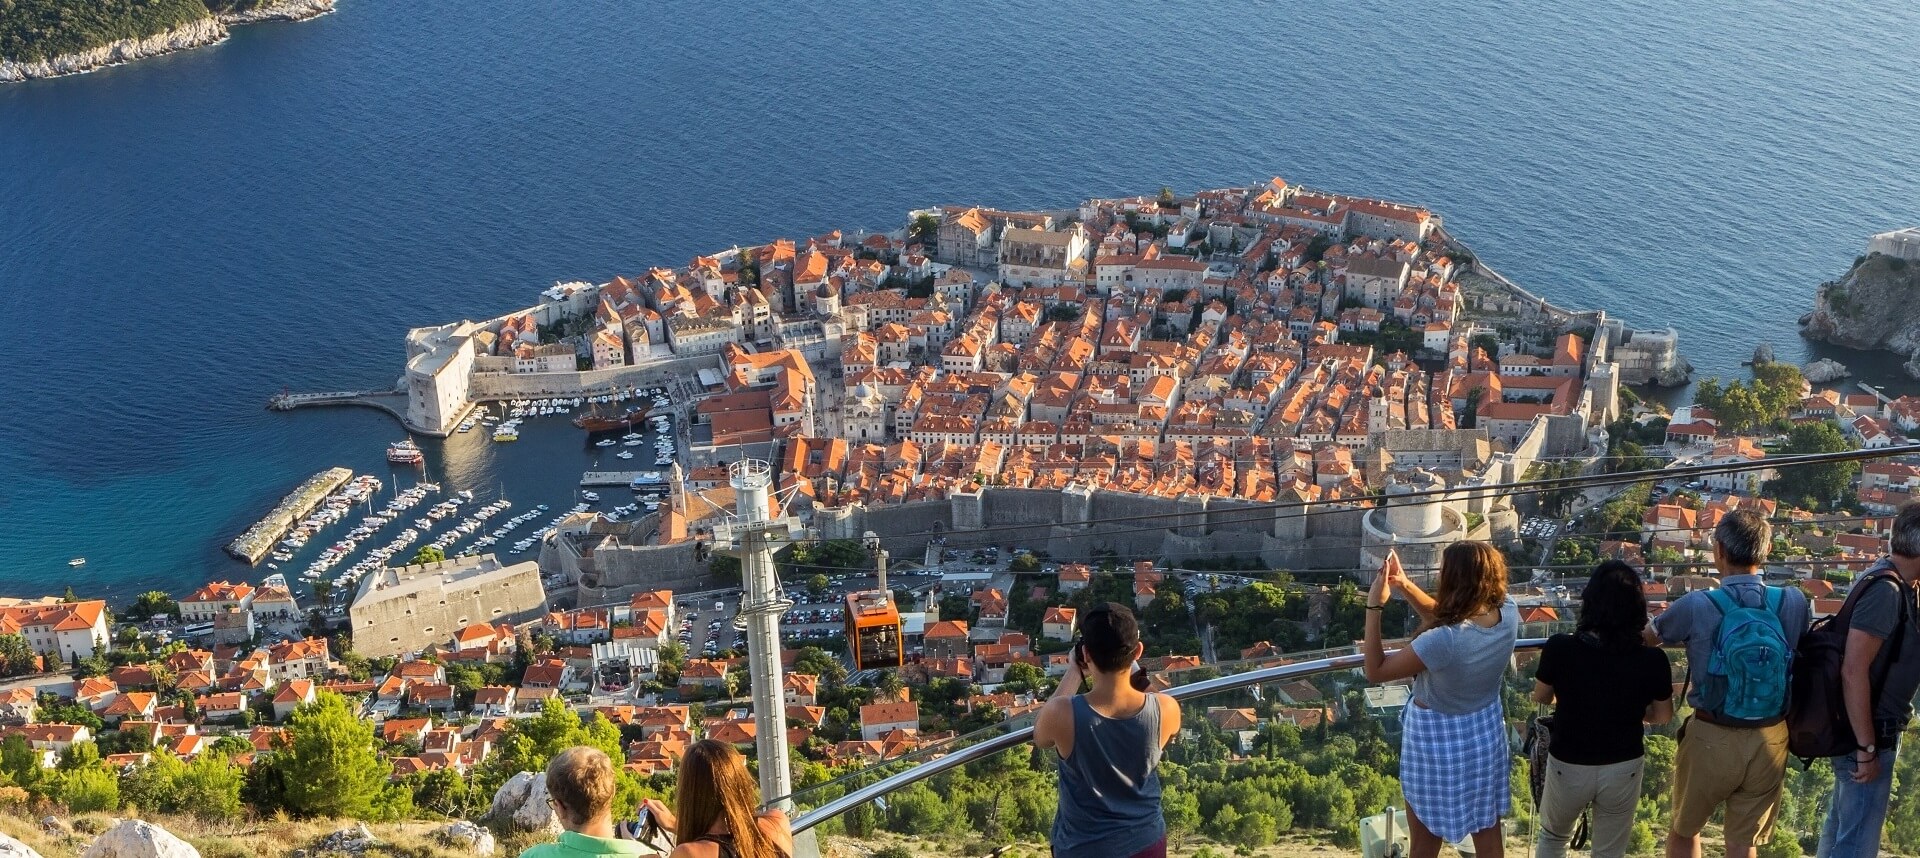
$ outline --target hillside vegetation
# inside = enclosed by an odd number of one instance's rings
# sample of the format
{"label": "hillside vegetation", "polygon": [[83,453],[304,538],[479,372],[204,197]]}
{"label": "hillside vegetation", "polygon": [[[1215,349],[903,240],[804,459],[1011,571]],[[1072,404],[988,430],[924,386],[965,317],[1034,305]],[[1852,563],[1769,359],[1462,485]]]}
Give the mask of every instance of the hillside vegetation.
{"label": "hillside vegetation", "polygon": [[99,47],[121,39],[136,39],[152,36],[208,17],[211,13],[203,0],[0,0],[0,58],[25,62],[34,62]]}

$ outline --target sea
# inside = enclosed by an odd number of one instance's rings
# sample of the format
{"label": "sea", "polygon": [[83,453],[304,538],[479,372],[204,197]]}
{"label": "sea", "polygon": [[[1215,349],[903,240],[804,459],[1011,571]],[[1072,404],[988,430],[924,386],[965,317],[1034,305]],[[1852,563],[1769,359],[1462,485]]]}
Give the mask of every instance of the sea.
{"label": "sea", "polygon": [[[419,0],[340,0],[337,12],[312,21],[241,26],[226,43],[75,77],[0,86],[0,596],[76,590],[115,599],[265,573],[227,559],[220,548],[308,475],[338,465],[403,486],[423,477],[389,472],[383,450],[403,432],[389,416],[363,409],[265,411],[275,392],[387,387],[401,374],[405,329],[520,308],[552,282],[632,274],[718,249],[845,228],[898,228],[909,209],[938,204],[1063,208],[1084,198],[1255,183],[1277,175],[1308,186],[1426,204],[1500,272],[1562,306],[1603,308],[1639,327],[1675,326],[1699,375],[1733,376],[1762,341],[1784,361],[1835,355],[1865,379],[1901,383],[1894,358],[1806,346],[1794,328],[1819,283],[1842,274],[1872,232],[1920,223],[1920,5],[1859,0],[1535,3],[1521,0],[1231,0],[1214,4],[993,0],[952,3]],[[551,417],[511,445],[473,435],[427,441],[427,478],[526,507],[572,504],[581,471],[613,463]]]}

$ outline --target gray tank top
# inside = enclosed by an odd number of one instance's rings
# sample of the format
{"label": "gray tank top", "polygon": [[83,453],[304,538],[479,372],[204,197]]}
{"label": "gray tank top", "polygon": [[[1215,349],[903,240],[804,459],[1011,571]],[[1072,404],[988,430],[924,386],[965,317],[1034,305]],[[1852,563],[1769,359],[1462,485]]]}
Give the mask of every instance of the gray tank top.
{"label": "gray tank top", "polygon": [[1052,853],[1057,858],[1125,858],[1153,845],[1165,836],[1157,765],[1161,758],[1161,721],[1158,698],[1150,694],[1140,712],[1127,719],[1108,719],[1094,710],[1083,695],[1073,696],[1074,737],[1071,755],[1058,760],[1059,802],[1051,837]]}

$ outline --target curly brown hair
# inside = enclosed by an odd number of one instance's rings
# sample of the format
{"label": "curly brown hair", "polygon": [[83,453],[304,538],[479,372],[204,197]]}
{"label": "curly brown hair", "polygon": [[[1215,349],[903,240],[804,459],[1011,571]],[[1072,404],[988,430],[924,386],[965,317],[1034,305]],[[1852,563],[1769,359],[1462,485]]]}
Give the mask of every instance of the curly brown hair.
{"label": "curly brown hair", "polygon": [[1460,623],[1500,606],[1507,596],[1508,573],[1503,555],[1489,543],[1482,541],[1461,541],[1448,546],[1443,552],[1436,597],[1435,614],[1428,628]]}

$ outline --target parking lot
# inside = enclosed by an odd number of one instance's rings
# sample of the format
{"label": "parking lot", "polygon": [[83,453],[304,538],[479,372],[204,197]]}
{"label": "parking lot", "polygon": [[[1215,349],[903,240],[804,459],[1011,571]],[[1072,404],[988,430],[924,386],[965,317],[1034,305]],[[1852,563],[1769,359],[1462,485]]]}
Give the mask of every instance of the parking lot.
{"label": "parking lot", "polygon": [[[828,577],[829,588],[816,596],[805,586],[805,582],[783,579],[786,597],[794,603],[781,621],[781,639],[788,646],[814,644],[843,635],[845,597],[850,592],[872,588],[875,584],[874,575],[834,575]],[[675,637],[690,655],[712,657],[726,651],[742,652],[746,646],[744,630],[735,629],[740,593],[734,589],[696,600],[683,598],[678,604],[681,620]],[[938,580],[938,573],[917,570],[889,573],[888,588],[918,590]]]}

